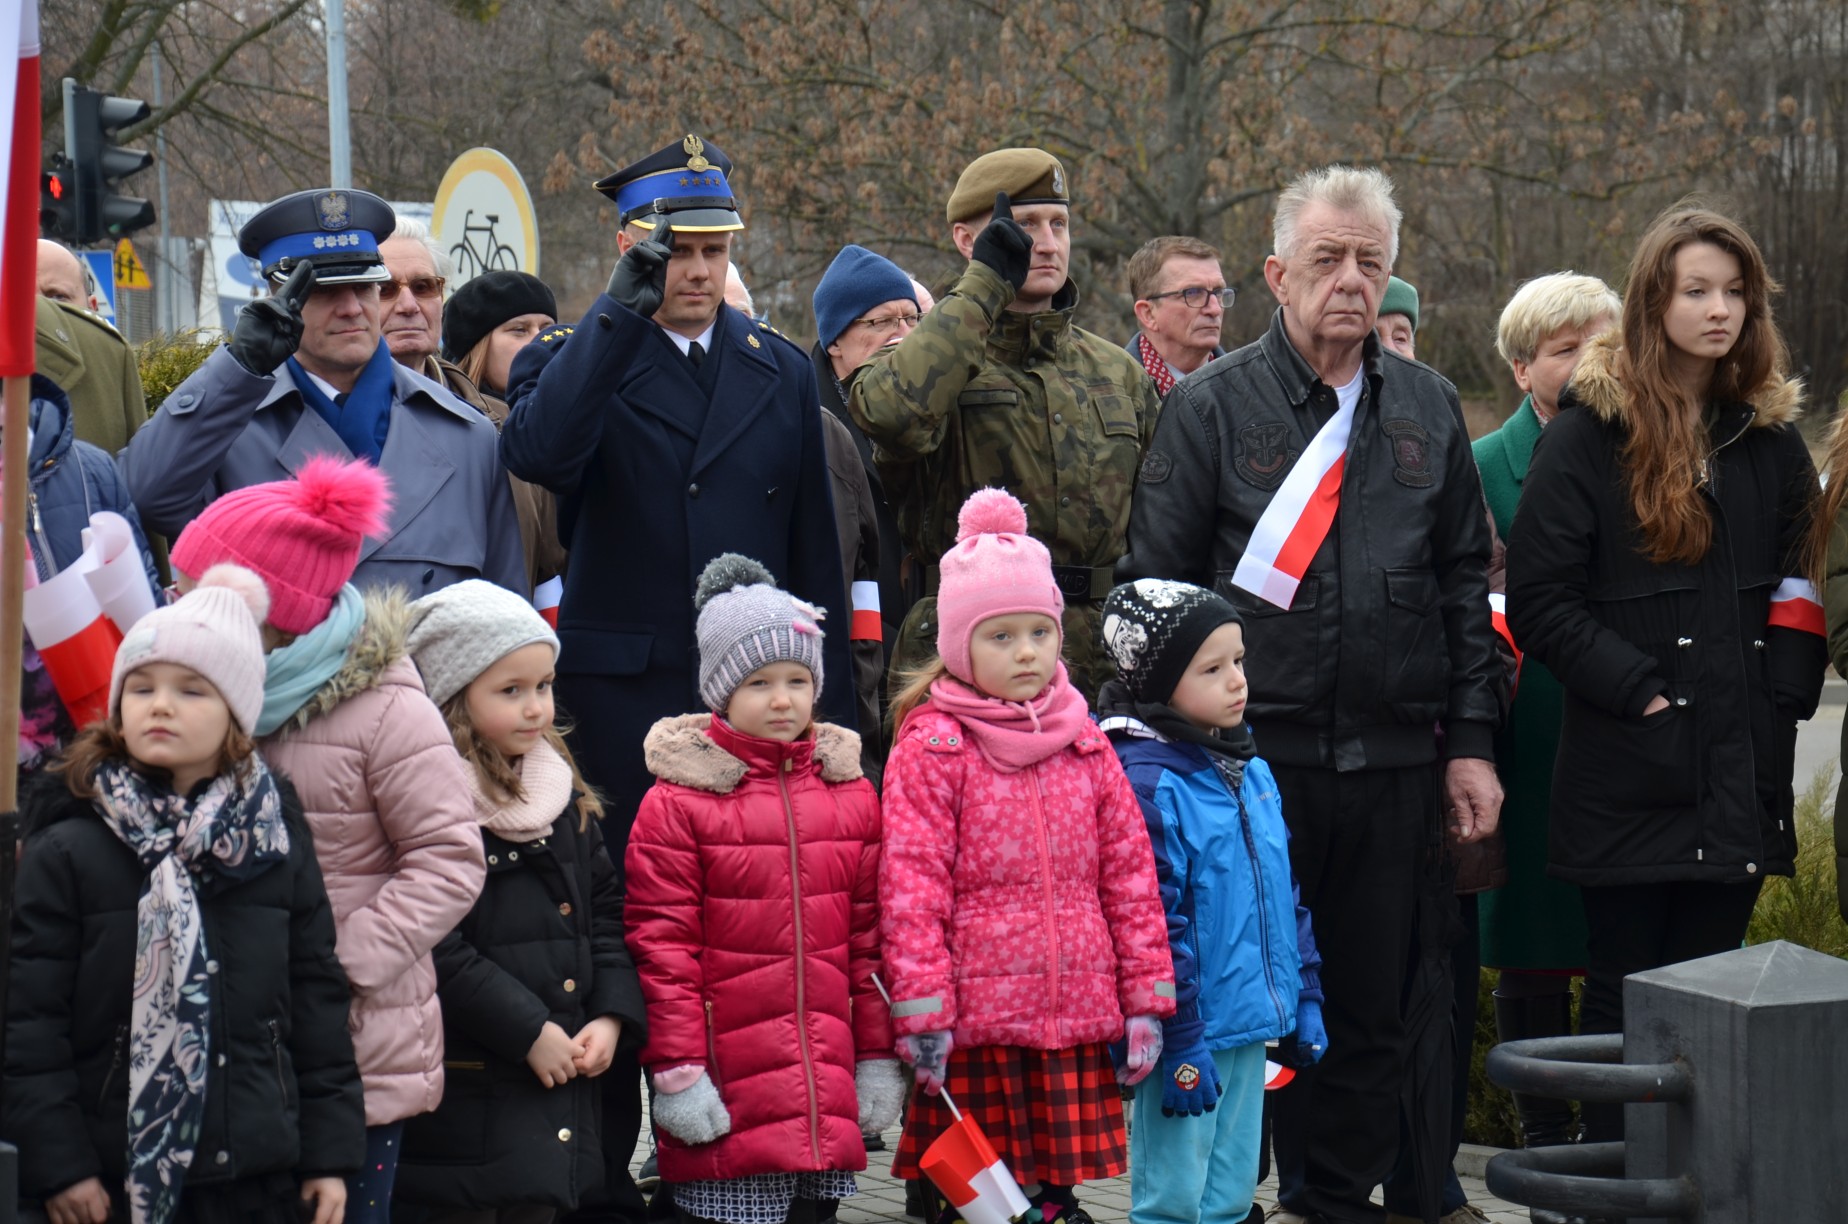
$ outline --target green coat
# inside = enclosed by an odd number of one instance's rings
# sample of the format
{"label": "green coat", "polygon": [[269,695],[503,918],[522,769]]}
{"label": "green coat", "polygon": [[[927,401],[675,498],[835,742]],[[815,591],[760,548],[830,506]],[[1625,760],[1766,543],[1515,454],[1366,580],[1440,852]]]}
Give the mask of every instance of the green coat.
{"label": "green coat", "polygon": [[[1090,701],[1114,669],[1097,645],[1102,600],[1114,584],[1111,568],[1124,552],[1133,486],[1161,406],[1151,378],[1126,350],[1071,324],[1077,293],[1068,281],[1047,311],[1020,314],[1007,309],[1014,291],[998,274],[973,260],[956,285],[903,342],[876,355],[855,373],[850,387],[849,410],[874,445],[875,462],[912,563],[932,567],[956,541],[958,514],[968,495],[985,486],[1003,487],[1027,505],[1030,533],[1047,546],[1054,565],[1091,569],[1089,596],[1065,587],[1064,654],[1073,682]],[[910,608],[890,661],[894,673],[919,665],[935,654],[935,598],[924,598]]]}
{"label": "green coat", "polygon": [[116,456],[147,417],[143,391],[134,351],[114,328],[93,314],[41,296],[36,301],[36,370],[60,385],[71,402],[76,437]]}
{"label": "green coat", "polygon": [[[1515,699],[1495,742],[1496,761],[1505,794],[1500,820],[1507,847],[1507,885],[1481,895],[1480,922],[1482,964],[1499,969],[1582,971],[1587,963],[1585,919],[1577,886],[1547,876],[1548,816],[1564,693],[1556,677],[1530,656],[1522,664]],[[1505,539],[1509,534],[1532,453],[1543,428],[1527,399],[1499,430],[1476,441],[1472,447],[1487,501],[1498,532]]]}

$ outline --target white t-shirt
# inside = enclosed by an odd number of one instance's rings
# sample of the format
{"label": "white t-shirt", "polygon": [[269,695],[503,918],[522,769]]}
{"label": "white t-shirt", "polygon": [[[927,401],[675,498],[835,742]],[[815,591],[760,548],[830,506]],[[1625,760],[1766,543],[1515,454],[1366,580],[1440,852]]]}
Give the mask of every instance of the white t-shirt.
{"label": "white t-shirt", "polygon": [[1335,389],[1338,402],[1338,410],[1353,410],[1358,404],[1365,374],[1365,366],[1364,361],[1349,382]]}

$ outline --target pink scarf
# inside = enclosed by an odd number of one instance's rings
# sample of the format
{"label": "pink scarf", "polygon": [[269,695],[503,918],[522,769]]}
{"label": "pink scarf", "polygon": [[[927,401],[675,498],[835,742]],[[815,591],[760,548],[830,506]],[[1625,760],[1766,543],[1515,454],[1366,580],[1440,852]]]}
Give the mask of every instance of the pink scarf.
{"label": "pink scarf", "polygon": [[956,718],[993,768],[1002,773],[1019,772],[1070,746],[1087,727],[1089,711],[1084,698],[1069,682],[1066,666],[1060,661],[1052,681],[1036,698],[1026,702],[1012,702],[994,698],[948,675],[930,686],[931,705]]}

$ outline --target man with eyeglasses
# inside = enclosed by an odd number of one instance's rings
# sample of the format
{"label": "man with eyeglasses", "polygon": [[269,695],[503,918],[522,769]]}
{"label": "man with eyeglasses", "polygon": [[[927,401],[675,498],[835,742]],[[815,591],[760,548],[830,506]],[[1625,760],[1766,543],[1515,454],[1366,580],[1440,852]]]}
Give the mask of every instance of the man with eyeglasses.
{"label": "man with eyeglasses", "polygon": [[391,278],[379,251],[381,238],[393,232],[395,217],[388,203],[365,191],[316,189],[292,194],[263,207],[239,232],[240,251],[257,263],[272,293],[243,307],[230,340],[172,393],[120,454],[119,464],[145,525],[172,538],[216,497],[248,485],[285,479],[316,454],[367,459],[389,477],[393,498],[389,534],[365,541],[354,582],[361,587],[401,585],[413,599],[467,578],[484,578],[526,596],[531,594],[507,476],[499,461],[495,428],[482,414],[438,384],[396,363],[381,336],[381,285]]}
{"label": "man with eyeglasses", "polygon": [[891,665],[894,671],[916,667],[935,653],[937,560],[955,541],[959,508],[970,493],[984,486],[1004,487],[1027,504],[1030,532],[1049,548],[1065,603],[1063,650],[1074,683],[1090,698],[1112,670],[1096,641],[1102,600],[1113,587],[1112,566],[1125,549],[1130,500],[1143,450],[1152,436],[1160,406],[1153,382],[1122,347],[1072,325],[1079,292],[1068,276],[1072,217],[1064,167],[1040,148],[1011,148],[985,154],[965,168],[949,198],[945,216],[958,251],[970,262],[956,284],[898,345],[880,350],[856,373],[849,388],[850,409],[868,437],[911,564],[906,580],[917,599],[905,618]]}
{"label": "man with eyeglasses", "polygon": [[1177,381],[1225,353],[1220,343],[1224,315],[1232,306],[1235,294],[1226,284],[1217,249],[1198,238],[1165,235],[1148,241],[1132,256],[1127,269],[1139,331],[1125,347],[1144,365],[1159,393],[1164,397]]}

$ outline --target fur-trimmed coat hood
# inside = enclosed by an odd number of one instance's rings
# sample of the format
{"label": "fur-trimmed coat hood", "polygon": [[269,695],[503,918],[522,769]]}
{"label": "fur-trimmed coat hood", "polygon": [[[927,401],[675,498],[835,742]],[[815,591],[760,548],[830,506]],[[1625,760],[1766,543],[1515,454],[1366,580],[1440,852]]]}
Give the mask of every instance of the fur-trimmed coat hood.
{"label": "fur-trimmed coat hood", "polygon": [[409,622],[408,601],[394,589],[367,593],[365,619],[342,666],[282,729],[260,745],[270,766],[292,777],[303,801],[338,927],[338,954],[354,991],[352,1026],[356,1057],[363,1078],[367,1125],[375,1127],[434,1109],[441,1098],[443,1036],[431,949],[469,913],[483,885],[486,868],[468,773],[440,711],[431,702],[404,644]]}
{"label": "fur-trimmed coat hood", "polygon": [[[1622,424],[1629,410],[1627,396],[1618,371],[1621,344],[1620,333],[1613,331],[1591,341],[1581,358],[1566,391],[1567,402],[1587,407],[1604,422]],[[1801,414],[1804,389],[1802,381],[1780,375],[1774,375],[1747,400],[1754,413],[1749,427],[1758,428],[1794,422]]]}
{"label": "fur-trimmed coat hood", "polygon": [[[644,739],[644,754],[649,771],[662,780],[718,794],[730,794],[750,771],[751,762],[726,750],[710,733],[715,717],[709,713],[668,717],[657,722]],[[846,783],[864,777],[860,762],[861,738],[856,732],[828,723],[814,723],[811,738],[788,745],[791,757],[809,756],[826,783]],[[765,746],[771,743],[732,731],[728,740]]]}

